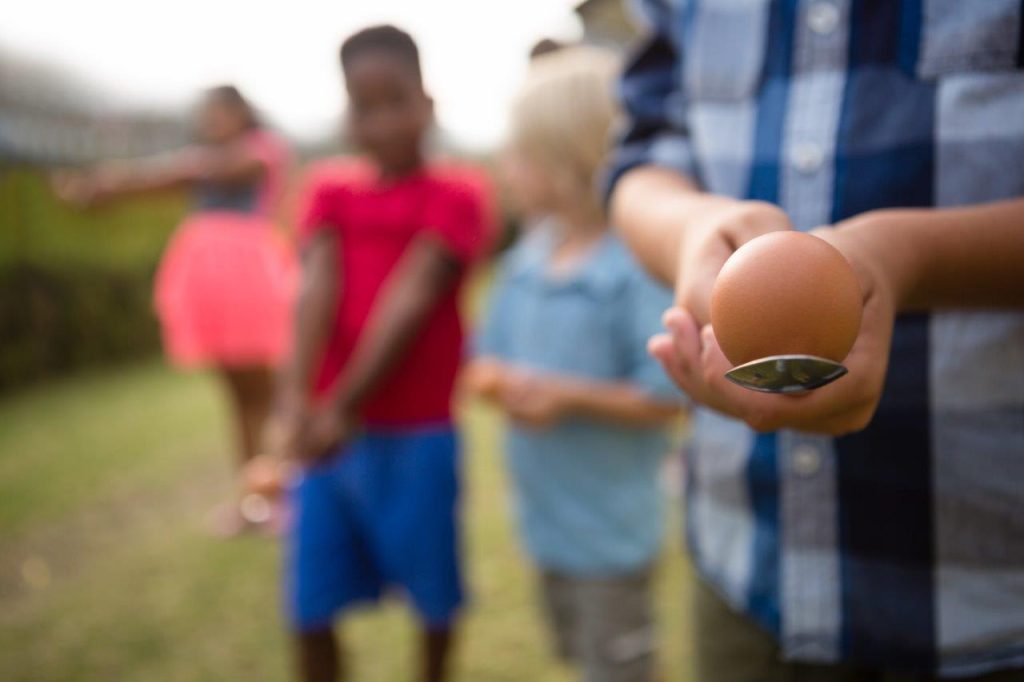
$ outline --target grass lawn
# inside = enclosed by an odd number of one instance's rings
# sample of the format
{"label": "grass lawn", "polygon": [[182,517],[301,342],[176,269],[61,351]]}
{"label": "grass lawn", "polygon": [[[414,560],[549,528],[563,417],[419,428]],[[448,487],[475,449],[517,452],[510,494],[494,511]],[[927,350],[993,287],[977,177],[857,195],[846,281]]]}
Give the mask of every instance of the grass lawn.
{"label": "grass lawn", "polygon": [[[0,678],[6,682],[26,680],[288,680],[289,656],[280,616],[277,572],[280,554],[276,541],[256,537],[222,543],[203,534],[203,514],[229,491],[229,438],[218,388],[207,376],[172,373],[156,361],[117,370],[84,375],[0,399],[0,654]],[[555,682],[573,679],[550,658],[534,607],[531,576],[516,542],[498,445],[499,421],[482,406],[469,405],[463,417],[467,442],[467,557],[474,600],[465,623],[458,663],[459,680]],[[354,659],[353,680],[388,681],[411,679],[411,623],[399,603],[359,615],[344,627]],[[662,624],[662,664],[665,680],[684,680],[687,659],[685,574],[675,524],[659,573],[657,601]]]}

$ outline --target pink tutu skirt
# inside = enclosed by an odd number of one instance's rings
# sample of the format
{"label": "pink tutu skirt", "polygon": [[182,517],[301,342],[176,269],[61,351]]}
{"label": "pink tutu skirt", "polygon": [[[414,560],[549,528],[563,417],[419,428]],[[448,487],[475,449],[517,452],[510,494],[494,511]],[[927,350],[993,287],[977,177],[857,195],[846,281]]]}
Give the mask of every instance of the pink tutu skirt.
{"label": "pink tutu skirt", "polygon": [[227,212],[198,213],[185,221],[174,234],[163,256],[155,283],[155,306],[161,323],[165,349],[171,360],[178,365],[274,366],[280,362],[289,349],[291,334],[291,311],[300,272],[294,253],[265,217]]}

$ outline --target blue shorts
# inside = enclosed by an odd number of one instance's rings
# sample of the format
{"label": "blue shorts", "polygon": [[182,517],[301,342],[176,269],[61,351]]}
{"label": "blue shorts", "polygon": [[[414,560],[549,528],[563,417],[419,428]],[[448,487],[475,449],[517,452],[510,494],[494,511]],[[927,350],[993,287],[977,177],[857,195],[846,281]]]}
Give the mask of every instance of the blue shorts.
{"label": "blue shorts", "polygon": [[299,631],[324,628],[349,607],[378,600],[388,588],[401,588],[426,626],[438,629],[449,625],[464,597],[459,563],[458,484],[458,442],[450,425],[412,429],[367,432],[330,459],[304,472],[292,493],[295,515],[288,540],[286,595],[292,626]]}

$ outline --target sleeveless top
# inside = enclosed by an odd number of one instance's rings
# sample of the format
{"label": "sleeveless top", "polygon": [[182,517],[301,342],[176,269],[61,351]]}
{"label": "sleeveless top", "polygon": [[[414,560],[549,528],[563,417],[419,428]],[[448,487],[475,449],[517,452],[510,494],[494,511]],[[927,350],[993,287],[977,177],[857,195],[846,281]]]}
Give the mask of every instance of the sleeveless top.
{"label": "sleeveless top", "polygon": [[227,211],[249,214],[270,215],[281,197],[289,158],[288,150],[280,138],[267,130],[257,129],[245,134],[241,142],[264,163],[265,172],[259,179],[244,185],[229,185],[207,181],[198,182],[193,191],[193,205],[196,212]]}

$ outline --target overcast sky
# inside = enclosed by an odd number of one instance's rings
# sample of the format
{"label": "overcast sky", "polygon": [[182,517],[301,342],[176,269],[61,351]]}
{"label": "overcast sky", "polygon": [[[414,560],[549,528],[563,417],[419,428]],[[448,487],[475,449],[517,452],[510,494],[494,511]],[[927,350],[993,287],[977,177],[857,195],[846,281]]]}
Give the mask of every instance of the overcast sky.
{"label": "overcast sky", "polygon": [[8,6],[0,23],[0,47],[71,69],[126,101],[152,106],[183,106],[204,86],[222,82],[237,83],[270,119],[295,136],[310,138],[329,132],[345,102],[337,65],[337,49],[344,36],[370,23],[391,22],[409,30],[420,44],[427,84],[434,94],[441,123],[466,145],[489,146],[501,138],[508,102],[526,67],[526,52],[539,37],[574,38],[580,30],[572,10],[574,0],[245,0],[33,0]]}

